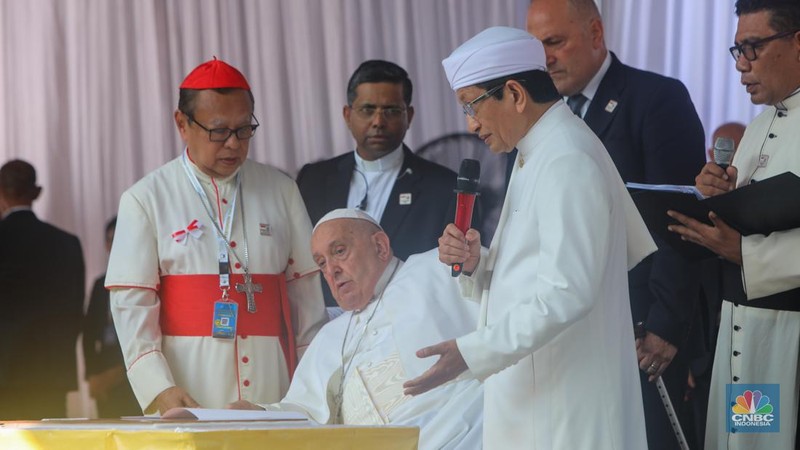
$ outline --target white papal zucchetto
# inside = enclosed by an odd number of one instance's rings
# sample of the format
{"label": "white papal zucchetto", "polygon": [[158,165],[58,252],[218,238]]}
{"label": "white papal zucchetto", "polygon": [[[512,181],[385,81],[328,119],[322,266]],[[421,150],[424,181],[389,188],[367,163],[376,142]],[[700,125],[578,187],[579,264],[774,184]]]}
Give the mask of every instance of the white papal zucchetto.
{"label": "white papal zucchetto", "polygon": [[322,217],[313,228],[312,233],[322,224],[329,221],[337,219],[351,219],[364,220],[377,226],[381,231],[383,230],[379,223],[367,213],[358,209],[340,208],[329,212]]}
{"label": "white papal zucchetto", "polygon": [[442,63],[450,86],[454,90],[510,75],[531,70],[546,70],[546,57],[542,43],[524,30],[507,27],[491,27],[479,33],[454,50]]}

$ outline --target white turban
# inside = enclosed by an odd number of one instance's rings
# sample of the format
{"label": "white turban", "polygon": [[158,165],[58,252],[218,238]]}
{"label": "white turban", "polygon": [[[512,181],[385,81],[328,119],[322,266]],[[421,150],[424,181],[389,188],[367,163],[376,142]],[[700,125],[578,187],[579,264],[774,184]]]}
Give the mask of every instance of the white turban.
{"label": "white turban", "polygon": [[377,226],[382,231],[384,231],[377,221],[368,214],[361,210],[357,209],[340,208],[331,211],[324,215],[317,223],[312,231],[312,233],[322,224],[326,222],[338,219],[354,219],[367,221]]}
{"label": "white turban", "polygon": [[454,90],[510,75],[531,70],[546,70],[546,59],[542,43],[524,30],[507,27],[491,27],[479,33],[454,50],[450,56],[442,61],[446,75],[452,89]]}

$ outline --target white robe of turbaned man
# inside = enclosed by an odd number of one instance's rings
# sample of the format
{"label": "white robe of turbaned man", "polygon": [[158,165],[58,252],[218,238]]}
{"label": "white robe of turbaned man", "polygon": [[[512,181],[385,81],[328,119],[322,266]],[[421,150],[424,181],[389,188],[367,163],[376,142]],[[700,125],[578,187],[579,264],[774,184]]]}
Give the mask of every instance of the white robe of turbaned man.
{"label": "white robe of turbaned man", "polygon": [[646,448],[644,419],[628,291],[627,270],[656,248],[605,148],[592,131],[559,100],[538,120],[516,146],[519,151],[496,233],[487,256],[483,255],[471,277],[460,276],[463,295],[483,301],[480,329],[456,340],[472,376],[485,382],[484,444],[488,449],[578,449],[637,450]]}
{"label": "white robe of turbaned man", "polygon": [[[438,261],[438,250],[411,256],[404,265],[397,257],[389,265],[376,286],[376,293],[386,286],[383,296],[373,301],[361,313],[346,312],[323,327],[311,344],[298,367],[286,397],[279,404],[261,405],[268,409],[298,411],[321,423],[416,426],[420,427],[420,449],[472,449],[481,447],[483,400],[482,385],[476,380],[456,380],[416,397],[403,395],[402,383],[420,375],[434,363],[437,358],[419,359],[414,355],[418,349],[454,338],[474,329],[478,315],[478,305],[461,300],[457,285],[450,279],[449,268]],[[344,392],[341,413],[339,417],[337,393]],[[347,372],[342,386],[342,371]]]}
{"label": "white robe of turbaned man", "polygon": [[[224,179],[213,179],[196,168],[186,153],[144,177],[121,196],[117,228],[106,277],[106,287],[111,290],[111,308],[134,394],[145,410],[160,392],[173,385],[183,388],[203,407],[220,408],[240,399],[256,402],[278,401],[287,390],[295,363],[326,319],[317,270],[310,253],[311,224],[296,185],[288,176],[269,166],[247,159],[236,173]],[[221,221],[233,207],[230,245],[239,256],[230,255],[230,297],[239,303],[236,338],[228,339],[211,337],[214,303],[223,296],[219,284],[219,245],[213,222],[187,173],[193,173],[213,207],[214,220]],[[255,293],[256,313],[249,313],[244,295],[235,291],[235,283],[243,283],[243,266],[247,264],[255,282],[262,284],[262,293]],[[239,196],[235,196],[238,175],[242,175]]]}

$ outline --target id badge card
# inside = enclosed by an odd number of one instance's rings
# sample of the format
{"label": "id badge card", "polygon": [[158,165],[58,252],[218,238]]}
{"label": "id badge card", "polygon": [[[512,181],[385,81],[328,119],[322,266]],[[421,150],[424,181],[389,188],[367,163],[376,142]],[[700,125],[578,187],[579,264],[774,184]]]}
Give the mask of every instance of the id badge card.
{"label": "id badge card", "polygon": [[238,303],[231,301],[227,301],[219,300],[214,303],[214,310],[212,330],[212,337],[216,338],[231,339],[236,337],[236,328],[238,312]]}

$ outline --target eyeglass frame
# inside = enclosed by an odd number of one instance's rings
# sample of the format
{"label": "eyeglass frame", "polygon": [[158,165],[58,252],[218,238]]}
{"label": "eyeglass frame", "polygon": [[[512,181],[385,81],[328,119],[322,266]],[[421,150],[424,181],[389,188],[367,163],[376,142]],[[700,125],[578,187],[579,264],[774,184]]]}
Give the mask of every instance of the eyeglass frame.
{"label": "eyeglass frame", "polygon": [[[355,111],[360,118],[364,120],[372,120],[378,112],[387,121],[400,119],[404,113],[407,113],[408,109],[407,107],[390,106],[388,107],[369,105],[363,105],[356,108],[352,105],[347,105],[351,110]],[[373,114],[366,115],[365,109],[374,109]],[[397,115],[391,114],[387,115],[387,112],[393,112],[396,111]]]}
{"label": "eyeglass frame", "polygon": [[[256,129],[261,125],[253,113],[251,113],[251,118],[256,121],[256,123],[243,126],[236,129],[232,129],[223,127],[210,129],[200,123],[194,118],[192,114],[186,113],[185,111],[181,111],[190,121],[198,125],[202,129],[208,133],[210,142],[225,143],[231,136],[235,135],[239,141],[243,141],[248,140],[254,136]],[[227,134],[224,139],[216,139],[212,138],[213,133],[219,133],[223,131],[227,131]],[[249,136],[241,137],[238,132],[251,127],[251,132]]]}
{"label": "eyeglass frame", "polygon": [[475,118],[476,112],[473,106],[488,98],[495,93],[501,89],[506,85],[506,81],[491,88],[471,101],[466,103],[462,105],[463,113],[470,117]]}
{"label": "eyeglass frame", "polygon": [[[740,44],[737,44],[729,48],[729,52],[736,62],[738,62],[740,56],[744,56],[747,61],[751,62],[755,61],[758,57],[756,49],[762,47],[769,42],[780,39],[793,35],[800,31],[800,30],[795,30],[793,31],[788,31],[780,32],[764,38],[751,42],[744,42]],[[751,49],[753,57],[749,58],[745,49],[749,49]]]}

